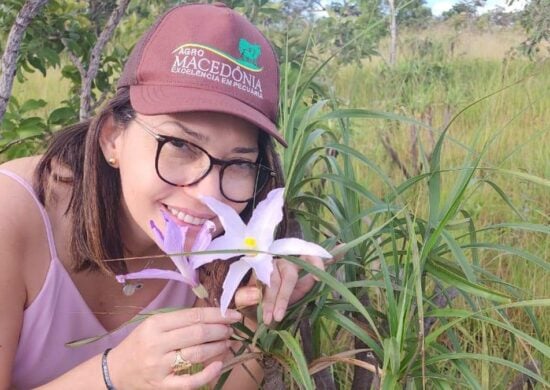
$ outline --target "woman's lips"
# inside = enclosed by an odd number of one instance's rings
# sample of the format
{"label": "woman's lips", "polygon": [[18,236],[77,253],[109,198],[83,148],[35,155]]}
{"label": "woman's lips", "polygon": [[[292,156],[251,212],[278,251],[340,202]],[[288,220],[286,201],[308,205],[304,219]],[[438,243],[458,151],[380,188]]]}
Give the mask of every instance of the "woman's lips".
{"label": "woman's lips", "polygon": [[166,205],[163,205],[166,209],[177,221],[196,226],[201,226],[208,220],[213,217],[204,217],[190,214],[189,212],[181,209]]}

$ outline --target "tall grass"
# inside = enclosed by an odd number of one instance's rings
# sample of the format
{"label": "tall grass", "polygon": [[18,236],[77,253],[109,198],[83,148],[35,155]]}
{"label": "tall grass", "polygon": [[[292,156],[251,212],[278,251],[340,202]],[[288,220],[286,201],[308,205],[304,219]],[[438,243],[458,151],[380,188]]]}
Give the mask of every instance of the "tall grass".
{"label": "tall grass", "polygon": [[[300,319],[311,324],[315,340],[339,340],[338,344],[323,344],[310,368],[329,356],[334,362],[346,359],[337,353],[354,349],[353,337],[360,340],[369,351],[384,388],[507,388],[518,372],[529,375],[548,387],[549,336],[548,253],[549,168],[548,149],[549,63],[531,64],[521,60],[503,61],[453,58],[437,41],[421,41],[416,54],[391,69],[376,63],[360,68],[329,63],[324,82],[335,86],[334,99],[321,100],[317,86],[307,93],[309,78],[302,67],[286,78],[286,86],[291,91],[283,108],[283,128],[292,145],[282,156],[289,184],[289,202],[309,237],[333,245],[335,240],[347,244],[336,252],[349,249],[344,260],[330,264],[329,275],[316,272],[325,285],[311,294],[308,305],[288,315],[286,327]],[[352,368],[339,366],[332,371],[333,378],[345,388],[352,387]],[[285,364],[292,378],[307,389],[314,385],[297,366]],[[536,359],[544,365],[531,371],[523,366]],[[283,339],[280,344],[296,354],[295,347]],[[272,341],[266,352],[279,351]],[[314,269],[292,258],[313,273]]]}

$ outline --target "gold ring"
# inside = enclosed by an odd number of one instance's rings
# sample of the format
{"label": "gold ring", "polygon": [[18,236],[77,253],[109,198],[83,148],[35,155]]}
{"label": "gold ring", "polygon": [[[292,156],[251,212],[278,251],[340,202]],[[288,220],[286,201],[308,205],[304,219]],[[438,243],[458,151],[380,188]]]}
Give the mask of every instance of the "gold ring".
{"label": "gold ring", "polygon": [[181,354],[181,350],[177,350],[179,351],[176,351],[176,355],[173,363],[172,364],[172,370],[175,375],[187,375],[191,373],[192,363],[189,361],[183,358]]}

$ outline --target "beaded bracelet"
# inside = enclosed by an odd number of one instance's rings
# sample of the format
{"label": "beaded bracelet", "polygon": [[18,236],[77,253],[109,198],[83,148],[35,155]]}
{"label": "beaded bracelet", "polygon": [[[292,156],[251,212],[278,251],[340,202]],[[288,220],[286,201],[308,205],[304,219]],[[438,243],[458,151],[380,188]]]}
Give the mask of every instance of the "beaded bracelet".
{"label": "beaded bracelet", "polygon": [[103,379],[106,386],[107,390],[116,390],[114,386],[111,381],[109,374],[107,362],[107,357],[108,353],[112,350],[109,348],[104,351],[102,358],[102,367]]}

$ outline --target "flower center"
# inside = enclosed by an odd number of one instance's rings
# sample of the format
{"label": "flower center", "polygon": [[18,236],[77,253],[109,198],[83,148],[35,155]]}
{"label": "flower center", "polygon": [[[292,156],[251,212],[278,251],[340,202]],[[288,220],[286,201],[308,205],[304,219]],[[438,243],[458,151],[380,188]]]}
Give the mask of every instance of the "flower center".
{"label": "flower center", "polygon": [[244,244],[245,248],[250,249],[256,249],[257,245],[257,242],[255,238],[253,237],[245,237],[244,240]]}

